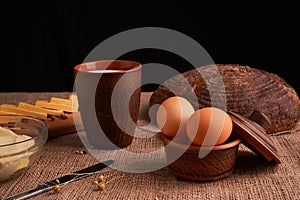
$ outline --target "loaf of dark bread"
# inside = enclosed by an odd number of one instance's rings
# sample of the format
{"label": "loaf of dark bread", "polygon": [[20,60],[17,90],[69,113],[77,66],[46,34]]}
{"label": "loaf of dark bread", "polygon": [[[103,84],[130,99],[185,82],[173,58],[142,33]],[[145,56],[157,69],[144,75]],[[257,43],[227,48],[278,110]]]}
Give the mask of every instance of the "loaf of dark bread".
{"label": "loaf of dark bread", "polygon": [[217,64],[200,67],[175,76],[161,84],[158,89],[154,91],[150,99],[150,107],[155,104],[159,104],[169,97],[177,95],[187,98],[193,106],[197,109],[209,106],[220,107],[228,111],[236,112],[248,118],[254,110],[262,112],[270,119],[272,126],[265,131],[268,133],[273,133],[292,129],[296,124],[300,117],[300,100],[295,90],[280,77],[278,75],[261,70],[236,64]]}

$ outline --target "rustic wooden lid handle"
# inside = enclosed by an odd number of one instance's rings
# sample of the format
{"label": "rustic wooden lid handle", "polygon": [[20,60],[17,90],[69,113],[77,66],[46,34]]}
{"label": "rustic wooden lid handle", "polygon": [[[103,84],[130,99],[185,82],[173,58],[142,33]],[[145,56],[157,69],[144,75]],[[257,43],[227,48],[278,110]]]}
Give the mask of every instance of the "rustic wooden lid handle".
{"label": "rustic wooden lid handle", "polygon": [[266,130],[272,126],[270,125],[272,125],[270,120],[266,115],[259,111],[256,110],[255,109],[249,117],[249,119],[255,122],[261,126]]}

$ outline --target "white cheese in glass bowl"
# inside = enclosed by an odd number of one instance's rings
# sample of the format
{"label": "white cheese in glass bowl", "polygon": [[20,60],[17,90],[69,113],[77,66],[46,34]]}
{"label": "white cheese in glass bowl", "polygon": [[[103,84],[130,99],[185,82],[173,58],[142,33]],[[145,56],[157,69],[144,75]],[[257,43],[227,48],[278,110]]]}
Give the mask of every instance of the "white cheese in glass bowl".
{"label": "white cheese in glass bowl", "polygon": [[1,148],[0,155],[0,181],[4,181],[5,180],[19,170],[24,168],[28,166],[29,164],[29,157],[31,153],[27,151],[30,147],[34,146],[34,142],[29,135],[18,135],[16,134],[12,131],[6,128],[4,128],[0,126],[0,144]]}

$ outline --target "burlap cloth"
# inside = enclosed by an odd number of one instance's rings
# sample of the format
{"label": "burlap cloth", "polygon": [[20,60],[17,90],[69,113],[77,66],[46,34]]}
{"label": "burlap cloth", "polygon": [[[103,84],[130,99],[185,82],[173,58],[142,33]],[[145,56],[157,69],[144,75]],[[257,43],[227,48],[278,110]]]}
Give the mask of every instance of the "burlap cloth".
{"label": "burlap cloth", "polygon": [[[152,172],[144,173],[126,173],[112,168],[108,168],[101,172],[106,178],[106,189],[102,191],[97,190],[93,182],[100,174],[96,174],[84,179],[70,183],[62,187],[60,192],[51,191],[37,196],[31,199],[127,199],[227,199],[299,199],[300,195],[300,130],[299,132],[300,123],[294,129],[286,133],[272,135],[271,138],[277,146],[281,159],[282,163],[278,165],[274,165],[269,163],[249,150],[244,145],[240,145],[235,170],[229,177],[219,180],[211,182],[200,182],[181,180],[176,179],[169,171],[167,167]],[[0,196],[4,197],[33,187],[40,183],[51,180],[64,174],[89,166],[98,162],[90,153],[81,155],[76,153],[76,151],[85,149],[77,132],[59,137],[54,139],[48,140],[39,157],[27,171],[18,177],[11,179],[6,182],[0,184]],[[5,103],[15,103],[22,101],[32,103],[39,99],[48,99],[52,96],[61,97],[68,97],[70,93],[4,93],[0,94],[0,104]],[[162,144],[158,137],[153,137],[149,140],[135,139],[131,148],[131,150],[142,153],[153,149],[160,148]],[[151,93],[143,93],[142,97],[141,114],[139,123],[143,123],[145,118],[148,102]],[[139,129],[138,132],[142,133],[146,131],[155,131],[155,129],[151,130]]]}

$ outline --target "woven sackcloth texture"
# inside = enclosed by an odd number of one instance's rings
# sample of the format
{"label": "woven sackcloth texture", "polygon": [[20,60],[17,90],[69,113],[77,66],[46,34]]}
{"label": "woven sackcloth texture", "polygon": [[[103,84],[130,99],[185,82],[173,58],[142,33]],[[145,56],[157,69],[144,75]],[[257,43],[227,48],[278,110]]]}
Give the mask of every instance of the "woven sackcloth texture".
{"label": "woven sackcloth texture", "polygon": [[[238,200],[251,199],[274,199],[278,200],[299,199],[300,195],[300,123],[293,130],[283,133],[275,134],[270,136],[276,145],[281,159],[281,164],[277,165],[272,164],[257,155],[241,144],[239,148],[239,152],[234,172],[228,177],[216,181],[208,182],[199,182],[175,179],[166,166],[155,171],[144,173],[130,173],[111,168],[106,168],[102,173],[106,179],[105,191],[99,191],[93,182],[100,174],[96,174],[81,180],[67,184],[61,188],[60,192],[51,191],[44,193],[32,198],[33,199],[47,199],[51,200],[76,199],[136,199],[140,200],[145,199],[149,200],[174,199],[234,199]],[[56,138],[48,140],[44,147],[40,156],[26,172],[19,176],[0,184],[0,197],[5,197],[31,188],[40,183],[51,180],[62,175],[78,170],[98,162],[90,152],[82,155],[76,152],[85,148],[77,132]],[[58,97],[67,97],[71,94],[67,92],[55,93],[0,93],[0,104],[7,103],[16,104],[20,101],[33,103],[38,99],[48,99],[53,96]],[[132,144],[128,149],[137,155],[155,150],[161,148],[163,145],[158,136],[143,138],[135,138]],[[141,101],[141,112],[139,123],[141,125],[146,123],[147,106],[151,93],[142,93]],[[143,135],[150,133],[155,134],[157,131],[156,127],[151,126],[137,129],[137,134]],[[132,165],[140,161],[134,160],[128,160]],[[152,167],[139,165],[139,167]]]}

